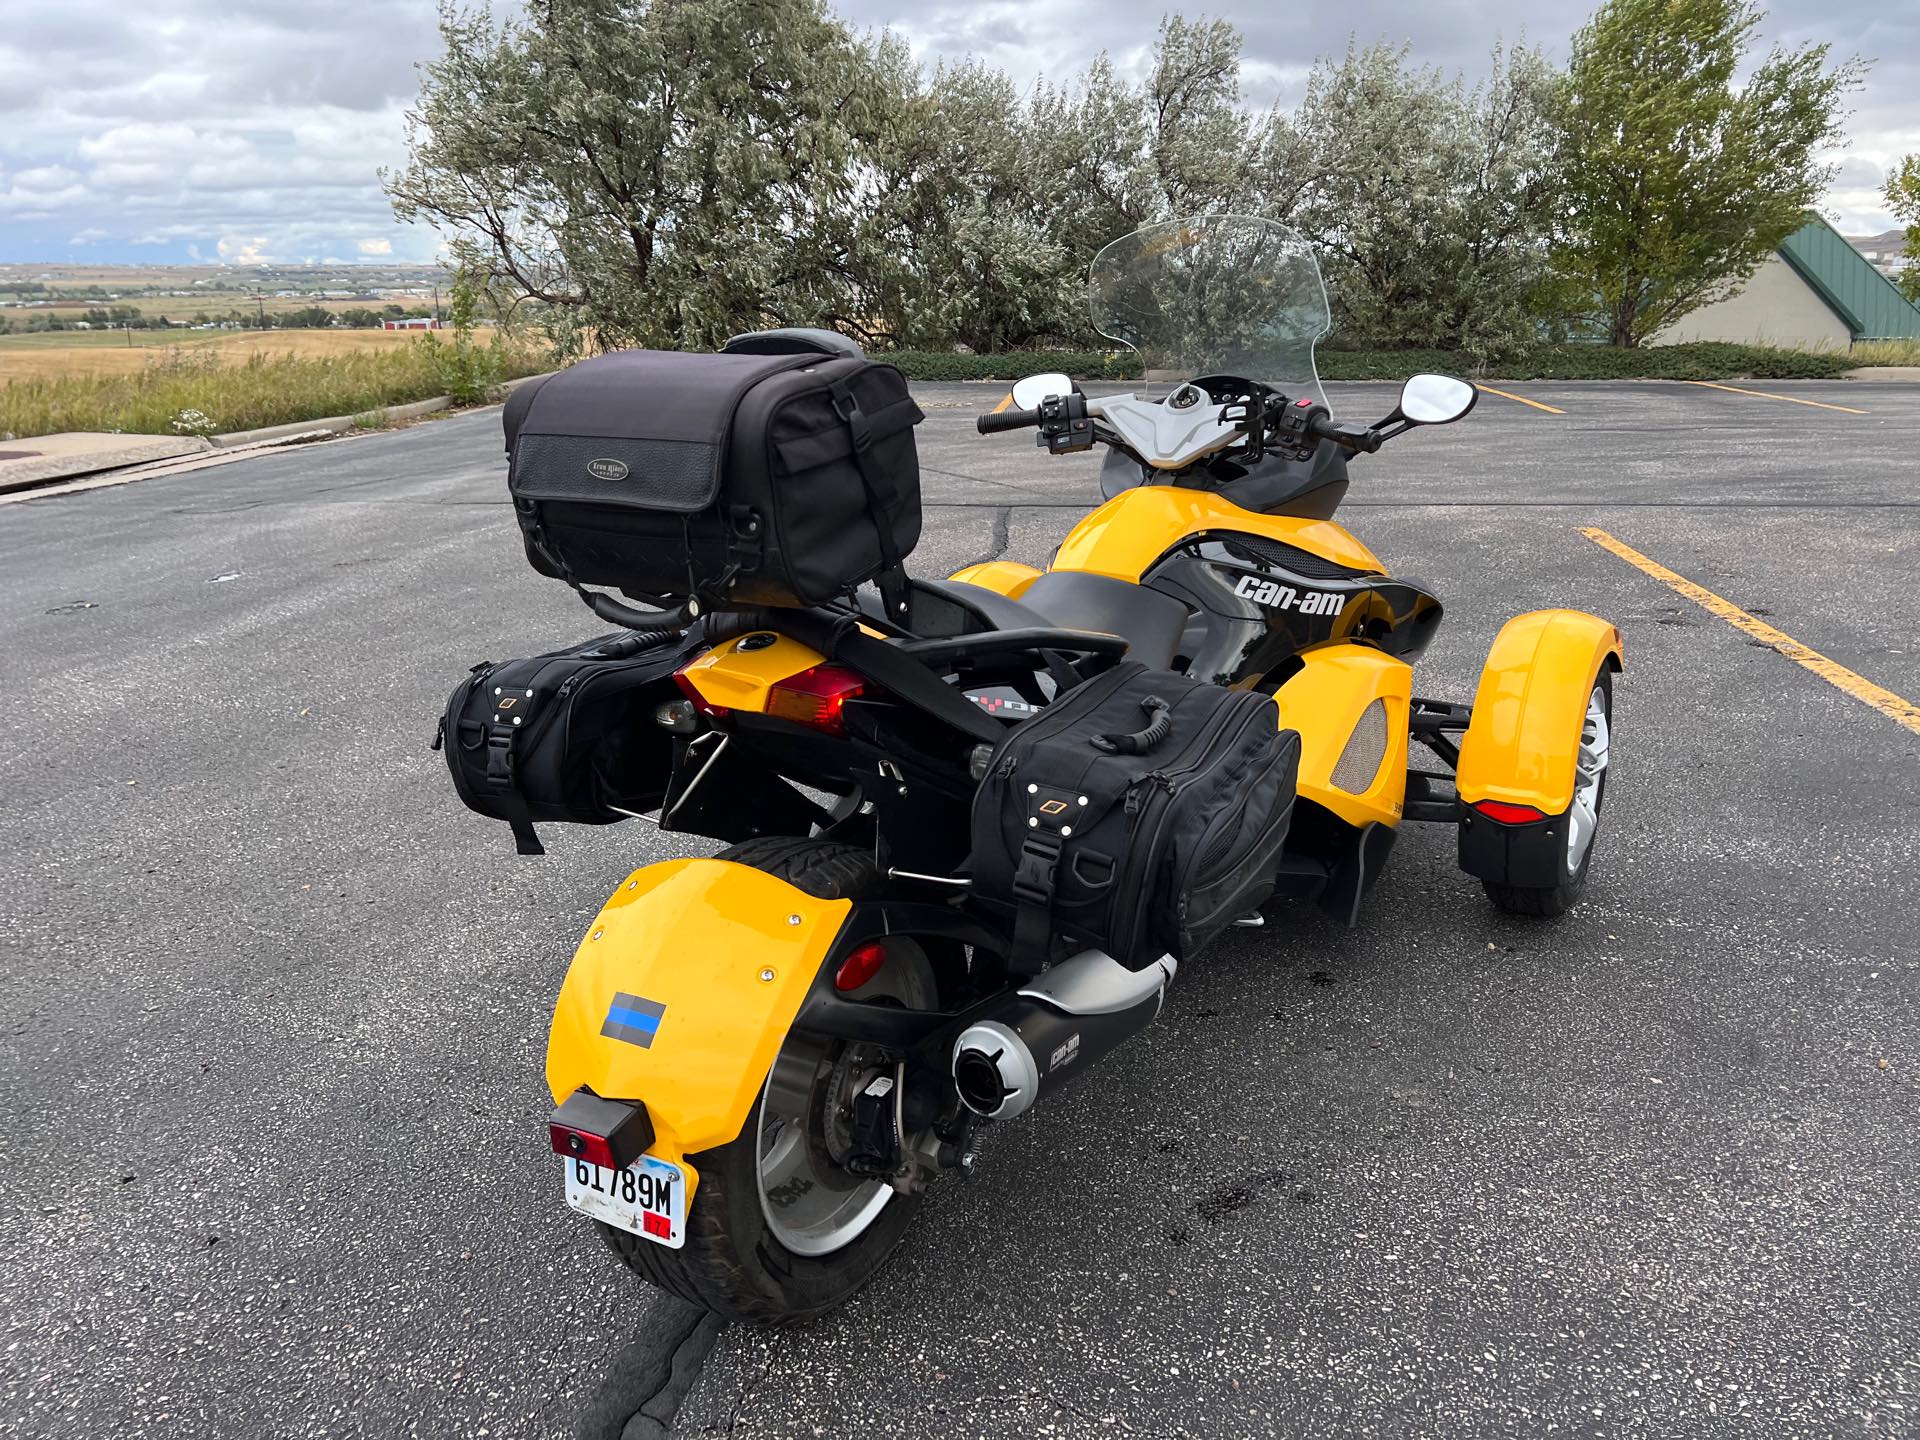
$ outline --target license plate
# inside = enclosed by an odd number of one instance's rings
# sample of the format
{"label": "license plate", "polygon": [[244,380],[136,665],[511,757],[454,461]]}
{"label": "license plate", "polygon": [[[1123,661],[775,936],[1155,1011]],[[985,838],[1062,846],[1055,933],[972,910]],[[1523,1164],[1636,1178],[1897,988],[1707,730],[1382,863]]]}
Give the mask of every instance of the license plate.
{"label": "license plate", "polygon": [[646,1154],[626,1170],[615,1171],[577,1159],[563,1159],[566,1202],[575,1210],[615,1227],[677,1250],[684,1244],[687,1197],[687,1173],[680,1166]]}

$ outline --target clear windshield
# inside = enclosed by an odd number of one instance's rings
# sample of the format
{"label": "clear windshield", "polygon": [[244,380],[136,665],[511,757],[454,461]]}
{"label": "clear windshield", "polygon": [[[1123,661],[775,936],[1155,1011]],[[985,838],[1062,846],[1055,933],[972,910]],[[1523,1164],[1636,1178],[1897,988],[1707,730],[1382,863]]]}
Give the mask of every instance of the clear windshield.
{"label": "clear windshield", "polygon": [[1323,400],[1314,361],[1314,343],[1331,328],[1325,288],[1310,245],[1299,233],[1272,220],[1220,214],[1151,224],[1105,246],[1090,267],[1091,318],[1095,329],[1140,353],[1148,369],[1175,371],[1183,379],[1205,374],[1227,374],[1268,383],[1289,396],[1308,394]]}

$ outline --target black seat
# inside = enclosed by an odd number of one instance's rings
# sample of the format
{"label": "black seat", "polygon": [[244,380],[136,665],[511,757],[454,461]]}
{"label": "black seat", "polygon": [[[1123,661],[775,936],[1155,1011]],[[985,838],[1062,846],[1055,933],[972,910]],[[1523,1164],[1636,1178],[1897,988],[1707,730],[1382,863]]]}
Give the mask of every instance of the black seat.
{"label": "black seat", "polygon": [[[915,635],[930,639],[995,630],[1066,629],[1117,635],[1128,641],[1128,657],[1155,668],[1166,668],[1179,651],[1187,619],[1187,607],[1170,596],[1109,577],[1079,572],[1043,572],[1016,601],[992,589],[966,582],[912,578]],[[882,615],[878,595],[864,587],[855,596],[859,608],[876,619]]]}
{"label": "black seat", "polygon": [[1154,668],[1167,668],[1178,653],[1188,617],[1188,607],[1170,595],[1108,576],[1076,571],[1047,571],[1036,578],[1022,594],[1017,604],[1044,617],[1043,623],[1061,628],[1089,630],[1119,635],[1129,642],[1128,657]]}

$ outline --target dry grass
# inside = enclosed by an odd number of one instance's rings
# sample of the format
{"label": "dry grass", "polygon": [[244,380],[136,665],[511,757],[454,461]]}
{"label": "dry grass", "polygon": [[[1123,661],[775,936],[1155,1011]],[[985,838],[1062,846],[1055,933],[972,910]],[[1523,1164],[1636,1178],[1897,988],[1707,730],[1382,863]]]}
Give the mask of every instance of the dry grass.
{"label": "dry grass", "polygon": [[1859,341],[1850,348],[1850,357],[1857,366],[1920,366],[1920,340]]}
{"label": "dry grass", "polygon": [[[0,384],[19,379],[61,377],[75,375],[125,375],[141,373],[171,351],[216,364],[241,363],[254,356],[317,358],[401,350],[423,333],[376,330],[286,330],[282,331],[198,331],[58,332],[0,337]],[[484,344],[491,338],[491,330],[479,330],[475,335]],[[431,338],[445,340],[449,332],[424,332]]]}
{"label": "dry grass", "polygon": [[285,334],[236,337],[266,342],[258,347],[175,349],[134,355],[145,363],[134,372],[72,371],[15,378],[0,386],[0,435],[21,437],[70,431],[157,434],[228,432],[335,415],[355,415],[442,394],[478,396],[490,384],[549,368],[551,359],[539,351],[506,347],[477,347],[463,356],[449,343],[431,338],[388,336],[389,344],[352,345],[353,332],[311,332],[313,339],[336,343],[310,348],[305,355],[289,353]]}

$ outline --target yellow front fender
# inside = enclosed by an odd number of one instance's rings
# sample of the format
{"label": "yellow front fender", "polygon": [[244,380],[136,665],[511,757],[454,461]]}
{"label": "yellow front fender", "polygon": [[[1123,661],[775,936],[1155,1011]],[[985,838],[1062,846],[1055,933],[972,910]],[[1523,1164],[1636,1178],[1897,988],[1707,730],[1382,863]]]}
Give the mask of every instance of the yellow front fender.
{"label": "yellow front fender", "polygon": [[583,1085],[604,1098],[644,1101],[656,1134],[649,1152],[673,1163],[737,1138],[805,996],[852,906],[848,900],[819,900],[758,869],[712,858],[655,863],[629,876],[595,918],[572,962],[557,1001],[550,1033],[545,1077],[556,1104]]}
{"label": "yellow front fender", "polygon": [[1461,741],[1456,787],[1461,801],[1470,805],[1485,799],[1530,806],[1550,816],[1565,812],[1572,800],[1578,744],[1588,700],[1602,666],[1619,669],[1623,662],[1622,640],[1615,626],[1593,615],[1570,610],[1549,610],[1520,615],[1507,622],[1493,643],[1476,691],[1471,721]]}

